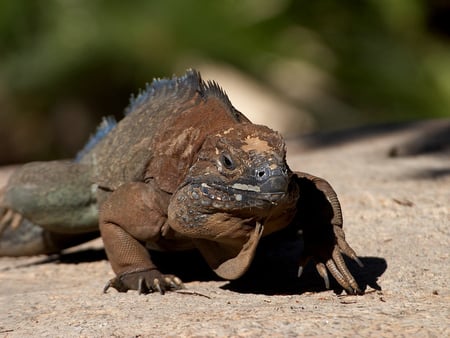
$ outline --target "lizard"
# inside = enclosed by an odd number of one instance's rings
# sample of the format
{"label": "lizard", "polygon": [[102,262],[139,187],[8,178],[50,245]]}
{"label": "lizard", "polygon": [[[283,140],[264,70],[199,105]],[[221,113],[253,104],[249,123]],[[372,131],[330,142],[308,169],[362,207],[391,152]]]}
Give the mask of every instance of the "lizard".
{"label": "lizard", "polygon": [[121,292],[136,290],[141,293],[174,291],[185,287],[178,276],[161,273],[151,258],[150,250],[169,251],[198,250],[211,269],[221,278],[231,280],[240,278],[250,266],[261,238],[288,229],[303,236],[304,250],[299,259],[299,276],[309,260],[313,259],[317,270],[329,289],[329,272],[348,294],[358,294],[362,292],[343,259],[343,254],[363,265],[345,239],[341,207],[335,191],[327,181],[307,173],[291,171],[286,161],[286,145],[282,135],[263,125],[254,124],[233,106],[224,90],[214,81],[204,81],[198,71],[189,68],[183,76],[155,80],[131,100],[123,118],[118,123],[112,118],[105,118],[94,135],[73,161],[63,160],[27,163],[16,170],[0,193],[0,256],[15,256],[45,254],[57,252],[101,235],[106,253],[115,275],[105,286],[105,292],[111,287]]}

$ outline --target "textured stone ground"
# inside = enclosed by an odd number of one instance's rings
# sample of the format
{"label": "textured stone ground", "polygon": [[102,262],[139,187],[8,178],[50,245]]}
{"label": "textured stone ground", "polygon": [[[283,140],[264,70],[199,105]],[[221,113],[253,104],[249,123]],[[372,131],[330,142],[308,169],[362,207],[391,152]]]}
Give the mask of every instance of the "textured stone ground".
{"label": "textured stone ground", "polygon": [[[347,239],[365,263],[365,268],[351,267],[367,294],[360,296],[347,296],[323,289],[322,283],[311,268],[298,281],[292,279],[289,271],[283,275],[282,264],[267,262],[266,271],[256,270],[240,284],[214,280],[190,281],[186,283],[188,293],[174,293],[140,296],[134,292],[120,294],[114,291],[102,294],[103,285],[113,275],[101,249],[101,241],[97,240],[71,250],[60,257],[0,258],[0,337],[60,336],[79,337],[117,336],[124,337],[153,336],[226,336],[243,337],[266,336],[282,337],[309,336],[450,337],[450,249],[450,154],[446,152],[390,159],[387,155],[390,147],[411,136],[418,135],[423,128],[417,126],[408,128],[373,129],[360,132],[288,141],[288,159],[291,167],[327,178],[337,191],[343,206]],[[6,168],[0,171],[0,186],[10,171]],[[197,267],[192,265],[191,272],[195,276]]]}

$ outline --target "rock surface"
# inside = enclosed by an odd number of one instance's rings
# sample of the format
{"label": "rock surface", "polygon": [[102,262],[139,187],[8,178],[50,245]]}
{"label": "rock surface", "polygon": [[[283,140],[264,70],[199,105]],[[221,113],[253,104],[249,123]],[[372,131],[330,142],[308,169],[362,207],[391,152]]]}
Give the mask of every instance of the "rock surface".
{"label": "rock surface", "polygon": [[[419,134],[427,124],[422,123],[394,128],[379,128],[362,131],[292,140],[288,141],[288,160],[292,169],[304,171],[327,178],[337,191],[344,211],[344,228],[349,242],[365,264],[363,270],[352,264],[351,269],[366,292],[364,296],[347,296],[323,289],[323,284],[312,269],[307,269],[299,280],[288,288],[284,287],[286,279],[270,267],[245,279],[244,285],[202,277],[201,281],[187,281],[185,293],[139,295],[135,292],[119,293],[113,291],[103,294],[102,287],[113,274],[104,256],[100,239],[69,250],[60,256],[17,258],[0,258],[0,337],[62,336],[69,337],[211,336],[242,337],[270,336],[274,337],[317,336],[371,336],[450,337],[450,249],[450,153],[444,152],[423,154],[410,157],[387,157],[391,147]],[[5,181],[11,168],[3,168],[0,172],[0,187]],[[264,276],[271,280],[270,289],[264,287]]]}

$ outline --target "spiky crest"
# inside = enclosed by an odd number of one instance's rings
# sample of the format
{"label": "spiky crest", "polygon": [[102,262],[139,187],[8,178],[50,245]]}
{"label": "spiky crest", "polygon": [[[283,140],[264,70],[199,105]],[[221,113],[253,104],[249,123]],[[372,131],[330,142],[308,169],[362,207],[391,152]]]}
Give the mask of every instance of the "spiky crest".
{"label": "spiky crest", "polygon": [[[244,121],[245,117],[233,107],[225,91],[214,81],[203,81],[199,72],[193,69],[189,69],[183,76],[179,77],[174,76],[170,79],[165,78],[161,79],[154,79],[151,84],[147,83],[144,90],[140,90],[137,96],[132,95],[130,99],[130,103],[124,112],[125,116],[129,115],[143,105],[153,100],[180,100],[189,99],[197,94],[206,100],[209,98],[214,97],[220,100],[230,112],[237,121]],[[110,131],[114,129],[117,123],[114,117],[105,117],[97,129],[96,133],[92,136],[84,147],[77,155],[75,161],[80,161],[82,157],[95,147]]]}

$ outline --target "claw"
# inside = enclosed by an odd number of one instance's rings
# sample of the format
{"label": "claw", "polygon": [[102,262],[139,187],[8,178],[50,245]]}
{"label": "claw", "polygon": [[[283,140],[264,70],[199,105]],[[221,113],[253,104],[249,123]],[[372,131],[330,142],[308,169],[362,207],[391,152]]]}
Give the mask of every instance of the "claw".
{"label": "claw", "polygon": [[302,274],[305,266],[306,266],[310,259],[310,257],[304,254],[303,254],[300,259],[299,264],[298,273],[297,271],[297,276],[299,279]]}
{"label": "claw", "polygon": [[364,266],[364,265],[361,260],[357,257],[354,257],[353,259],[359,266],[359,267],[363,268]]}
{"label": "claw", "polygon": [[7,223],[11,220],[13,215],[13,211],[10,209],[6,209],[6,211],[3,215],[2,220],[1,218],[0,223]]}
{"label": "claw", "polygon": [[149,289],[144,278],[142,277],[140,277],[138,281],[138,293],[139,295],[143,294],[147,294],[149,293]]}
{"label": "claw", "polygon": [[172,278],[166,277],[165,276],[165,281],[171,288],[175,290],[179,289],[183,289],[185,288],[181,280],[177,277]]}
{"label": "claw", "polygon": [[103,293],[107,293],[107,291],[111,286],[112,288],[112,281],[114,280],[110,279],[112,280],[109,280],[106,284],[103,289]]}
{"label": "claw", "polygon": [[341,252],[345,254],[345,255],[358,262],[361,263],[358,258],[355,252],[349,245],[345,239],[345,235],[343,229],[339,226],[335,225],[333,229],[336,237],[337,243],[338,246]]}
{"label": "claw", "polygon": [[[13,217],[13,213],[11,209],[5,209],[3,212],[3,214],[0,219],[0,236],[8,226],[10,221]],[[1,208],[0,210],[1,212]]]}
{"label": "claw", "polygon": [[153,282],[154,288],[162,295],[164,295],[165,292],[164,291],[161,287],[159,279],[155,278]]}
{"label": "claw", "polygon": [[320,262],[316,264],[316,269],[321,277],[324,279],[325,286],[328,290],[330,287],[330,283],[328,275],[327,270],[324,264]]}
{"label": "claw", "polygon": [[165,277],[164,280],[165,284],[169,285],[171,288],[176,289],[177,287],[177,285],[172,278],[168,277]]}
{"label": "claw", "polygon": [[178,287],[185,288],[183,283],[180,278],[176,277],[174,277],[173,280],[175,282]]}
{"label": "claw", "polygon": [[11,223],[11,228],[13,229],[17,229],[17,228],[20,224],[23,218],[22,214],[14,213]]}
{"label": "claw", "polygon": [[12,209],[7,208],[2,212],[0,208],[0,236],[8,226],[12,228],[12,229],[16,229],[20,224],[23,219],[22,215],[13,211]]}

